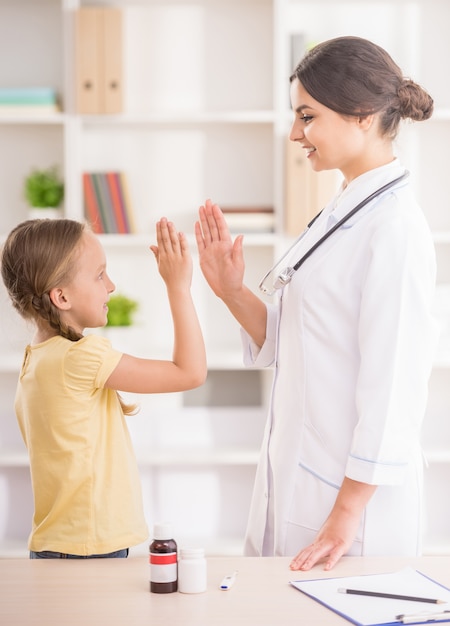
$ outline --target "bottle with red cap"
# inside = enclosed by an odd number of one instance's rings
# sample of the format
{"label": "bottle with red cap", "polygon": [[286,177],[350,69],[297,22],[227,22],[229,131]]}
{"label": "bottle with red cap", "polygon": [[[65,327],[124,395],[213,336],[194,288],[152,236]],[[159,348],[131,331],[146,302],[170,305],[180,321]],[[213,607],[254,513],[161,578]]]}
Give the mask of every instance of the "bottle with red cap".
{"label": "bottle with red cap", "polygon": [[173,534],[172,525],[168,523],[159,523],[154,526],[153,539],[149,549],[150,571],[150,591],[154,593],[169,593],[176,592],[178,587],[177,580],[177,544],[172,537]]}

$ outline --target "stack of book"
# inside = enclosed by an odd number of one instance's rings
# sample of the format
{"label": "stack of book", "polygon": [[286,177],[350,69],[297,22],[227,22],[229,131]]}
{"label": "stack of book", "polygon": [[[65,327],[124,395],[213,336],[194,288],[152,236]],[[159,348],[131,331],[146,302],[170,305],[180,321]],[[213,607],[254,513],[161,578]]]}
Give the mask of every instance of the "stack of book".
{"label": "stack of book", "polygon": [[136,232],[133,214],[128,191],[127,179],[123,172],[87,172],[83,173],[83,191],[85,216],[96,234],[111,233],[127,234]]}
{"label": "stack of book", "polygon": [[273,207],[263,207],[245,206],[241,207],[229,206],[221,207],[229,228],[232,233],[269,233],[275,231],[275,215]]}
{"label": "stack of book", "polygon": [[59,111],[56,92],[52,88],[42,87],[25,87],[21,88],[0,88],[0,115],[17,115],[23,114],[27,115],[46,114],[53,114]]}

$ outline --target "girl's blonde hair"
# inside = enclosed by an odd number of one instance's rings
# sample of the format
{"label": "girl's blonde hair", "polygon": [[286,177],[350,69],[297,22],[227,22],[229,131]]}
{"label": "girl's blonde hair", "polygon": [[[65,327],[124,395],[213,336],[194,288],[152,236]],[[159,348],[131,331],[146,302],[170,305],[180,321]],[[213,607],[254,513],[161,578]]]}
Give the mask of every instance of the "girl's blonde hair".
{"label": "girl's blonde hair", "polygon": [[54,287],[68,282],[72,279],[75,265],[74,257],[87,226],[74,220],[62,219],[55,220],[37,219],[23,222],[14,228],[7,238],[2,251],[1,262],[1,270],[3,280],[14,307],[24,319],[31,320],[38,324],[43,319],[58,334],[72,341],[78,341],[82,335],[62,322],[59,309],[52,303],[49,293]]}
{"label": "girl's blonde hair", "polygon": [[[1,253],[1,274],[8,293],[14,307],[24,319],[34,321],[38,326],[43,320],[59,335],[73,342],[80,340],[84,336],[62,321],[59,309],[51,302],[50,291],[57,286],[71,281],[76,270],[76,256],[83,235],[88,229],[87,225],[74,220],[64,219],[37,219],[23,222],[14,228],[7,237]],[[136,405],[126,405],[119,396],[120,403],[125,414],[132,414],[136,409]]]}

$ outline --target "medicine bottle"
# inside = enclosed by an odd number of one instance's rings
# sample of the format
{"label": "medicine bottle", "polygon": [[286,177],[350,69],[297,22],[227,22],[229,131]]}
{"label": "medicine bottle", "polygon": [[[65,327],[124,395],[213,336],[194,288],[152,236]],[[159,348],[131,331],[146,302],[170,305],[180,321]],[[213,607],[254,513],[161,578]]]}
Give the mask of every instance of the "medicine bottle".
{"label": "medicine bottle", "polygon": [[171,525],[166,523],[162,523],[154,525],[153,540],[149,547],[150,577],[150,591],[154,593],[169,593],[177,591],[177,545],[175,541],[172,537],[173,534]]}
{"label": "medicine bottle", "polygon": [[207,565],[203,548],[184,548],[180,550],[180,556],[178,566],[178,590],[182,593],[201,593],[207,590]]}

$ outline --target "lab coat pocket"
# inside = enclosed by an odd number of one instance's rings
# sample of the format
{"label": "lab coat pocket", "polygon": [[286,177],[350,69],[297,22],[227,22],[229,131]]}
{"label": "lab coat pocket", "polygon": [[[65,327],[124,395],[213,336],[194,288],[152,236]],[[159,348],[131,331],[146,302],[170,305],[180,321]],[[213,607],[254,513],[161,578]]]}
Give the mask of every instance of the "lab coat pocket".
{"label": "lab coat pocket", "polygon": [[[331,482],[311,468],[299,463],[297,470],[297,475],[290,509],[287,522],[286,543],[286,554],[293,555],[312,542],[331,511],[339,491],[340,485]],[[361,525],[349,554],[360,555],[361,529]]]}

